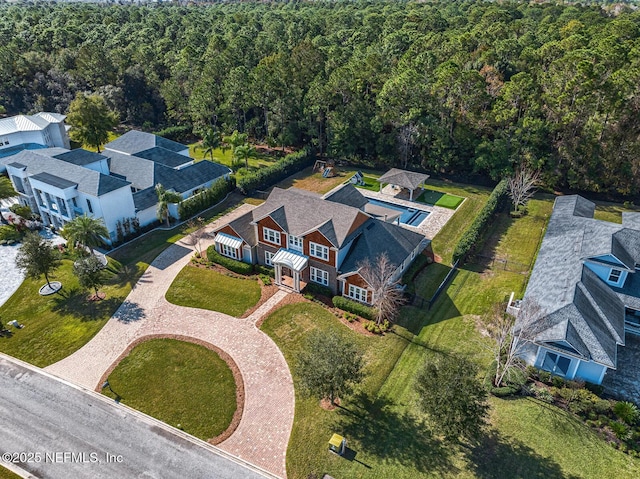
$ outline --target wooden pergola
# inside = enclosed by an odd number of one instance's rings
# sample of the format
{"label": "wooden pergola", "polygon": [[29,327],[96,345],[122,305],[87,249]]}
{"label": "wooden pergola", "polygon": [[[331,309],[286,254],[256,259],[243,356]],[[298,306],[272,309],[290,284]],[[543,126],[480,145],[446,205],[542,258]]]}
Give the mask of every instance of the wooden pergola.
{"label": "wooden pergola", "polygon": [[393,185],[408,189],[410,197],[410,201],[413,201],[413,194],[414,190],[420,187],[424,190],[424,182],[429,178],[428,174],[393,168],[377,179],[380,185],[380,191],[382,190],[382,186],[384,183]]}

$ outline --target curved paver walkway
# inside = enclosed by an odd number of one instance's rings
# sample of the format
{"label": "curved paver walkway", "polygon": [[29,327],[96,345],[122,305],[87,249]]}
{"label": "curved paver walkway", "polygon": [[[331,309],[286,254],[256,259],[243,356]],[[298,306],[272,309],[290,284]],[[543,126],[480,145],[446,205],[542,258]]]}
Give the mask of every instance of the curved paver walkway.
{"label": "curved paver walkway", "polygon": [[[182,241],[165,250],[148,268],[119,309],[96,336],[82,348],[66,358],[46,368],[49,372],[77,384],[93,389],[97,388],[102,377],[118,359],[131,343],[146,336],[174,334],[198,339],[214,345],[229,354],[239,367],[244,383],[245,398],[243,414],[239,425],[234,434],[217,446],[224,450],[281,477],[286,477],[285,457],[294,415],[295,398],[291,375],[282,353],[270,338],[255,327],[253,320],[239,319],[217,312],[178,306],[167,302],[164,296],[173,279],[190,260],[193,250]],[[234,216],[245,213],[250,209],[249,205],[244,205],[230,214]],[[210,242],[203,241],[204,249]]]}

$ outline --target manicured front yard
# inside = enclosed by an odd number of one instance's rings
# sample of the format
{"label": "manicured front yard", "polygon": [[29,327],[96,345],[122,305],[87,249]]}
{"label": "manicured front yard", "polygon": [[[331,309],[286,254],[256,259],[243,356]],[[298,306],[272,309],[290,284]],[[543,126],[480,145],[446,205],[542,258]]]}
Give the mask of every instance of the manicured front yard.
{"label": "manicured front yard", "polygon": [[180,429],[201,439],[207,440],[219,435],[229,427],[237,407],[236,396],[236,386],[232,371],[216,352],[199,345],[171,339],[153,339],[138,345],[120,363],[109,376],[110,389],[105,387],[101,392],[110,397],[117,398],[125,404]]}
{"label": "manicured front yard", "polygon": [[212,270],[186,265],[176,277],[166,294],[166,299],[170,302],[177,305],[217,311],[233,316],[239,316],[259,302],[261,293],[260,287],[256,279],[249,278],[245,279],[227,276]]}
{"label": "manicured front yard", "polygon": [[[473,264],[459,269],[449,287],[429,310],[412,306],[405,307],[393,332],[383,337],[361,337],[348,330],[332,316],[314,305],[300,304],[283,308],[270,316],[261,327],[280,347],[292,369],[295,385],[299,381],[295,369],[295,358],[305,336],[316,327],[330,334],[348,334],[366,351],[367,377],[353,396],[345,399],[340,408],[330,413],[321,409],[316,401],[297,396],[295,421],[287,457],[288,477],[301,479],[326,473],[334,477],[411,479],[420,477],[545,478],[581,477],[590,478],[640,478],[640,461],[613,448],[584,425],[562,410],[525,397],[507,400],[491,398],[491,425],[482,441],[469,447],[448,445],[430,433],[429,420],[417,408],[417,396],[413,386],[417,369],[435,356],[454,352],[473,358],[484,370],[492,360],[477,327],[478,320],[494,303],[506,300],[513,290],[518,296],[524,291],[527,275],[481,264]],[[536,253],[541,232],[552,206],[551,198],[542,197],[530,203],[528,216],[513,220],[506,214],[491,223],[487,241],[478,254],[486,257],[506,255],[519,263],[531,264]],[[458,193],[469,198],[454,216],[468,217],[485,202],[488,191],[457,185]],[[428,296],[448,269],[430,264],[416,283],[417,294]],[[329,454],[326,443],[333,432],[345,435],[350,448],[358,454],[352,461]],[[462,231],[447,230],[448,225],[434,240],[434,252],[446,257],[450,242],[455,242]]]}
{"label": "manicured front yard", "polygon": [[[132,278],[127,276],[126,270],[115,262],[111,262],[110,282],[99,289],[106,293],[106,299],[92,302],[87,300],[90,291],[80,289],[77,279],[72,272],[72,260],[64,260],[61,267],[52,275],[52,279],[62,282],[63,286],[61,293],[48,296],[40,296],[37,289],[44,284],[44,279],[26,279],[19,288],[5,304],[0,307],[0,317],[5,325],[9,320],[16,320],[26,327],[18,330],[11,328],[13,335],[9,337],[0,336],[0,351],[40,367],[44,367],[64,358],[84,345],[100,330],[126,297],[138,276],[137,271]],[[117,269],[120,273],[114,274]]]}

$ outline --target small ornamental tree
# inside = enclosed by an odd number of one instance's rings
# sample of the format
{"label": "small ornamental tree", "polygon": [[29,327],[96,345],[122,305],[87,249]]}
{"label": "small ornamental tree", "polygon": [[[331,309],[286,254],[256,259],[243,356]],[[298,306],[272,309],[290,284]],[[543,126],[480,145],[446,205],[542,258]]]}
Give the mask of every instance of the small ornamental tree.
{"label": "small ornamental tree", "polygon": [[69,113],[66,120],[72,127],[70,131],[70,136],[73,140],[89,146],[94,147],[100,152],[100,147],[108,141],[108,134],[118,123],[118,118],[116,114],[109,109],[103,97],[96,94],[89,95],[79,92],[69,106]]}
{"label": "small ornamental tree", "polygon": [[519,207],[524,207],[535,192],[535,186],[538,184],[540,176],[539,172],[530,170],[525,167],[520,167],[513,176],[508,179],[508,192],[514,206],[514,211],[518,211]]}
{"label": "small ornamental tree", "polygon": [[353,385],[362,380],[363,355],[353,343],[342,336],[331,334],[324,334],[317,331],[310,334],[302,353],[299,357],[297,367],[303,387],[309,395],[318,397],[320,399],[329,399],[333,406],[337,397],[353,392]]}
{"label": "small ornamental tree", "polygon": [[98,290],[105,282],[105,278],[104,267],[98,258],[94,255],[91,255],[85,258],[82,258],[75,262],[73,266],[73,271],[78,279],[81,286],[88,289],[90,288],[94,289],[94,298],[99,299],[99,294]]}
{"label": "small ornamental tree", "polygon": [[434,428],[442,434],[446,440],[454,442],[461,438],[476,439],[480,436],[485,426],[489,407],[487,403],[487,392],[478,378],[478,368],[466,358],[451,355],[445,357],[429,359],[417,375],[416,389],[419,394],[419,403],[422,410],[429,415],[432,420]]}
{"label": "small ornamental tree", "polygon": [[60,266],[60,255],[57,249],[53,248],[51,241],[44,238],[37,233],[31,232],[27,232],[19,249],[16,259],[16,264],[18,268],[24,271],[25,275],[34,279],[44,275],[46,281],[49,288],[53,289],[50,283],[49,274]]}
{"label": "small ornamental tree", "polygon": [[404,301],[403,293],[399,286],[399,280],[392,278],[397,269],[397,265],[391,263],[387,255],[384,253],[378,256],[372,264],[368,259],[359,265],[359,273],[368,284],[372,291],[372,303],[376,312],[376,324],[380,325],[385,321],[393,321]]}

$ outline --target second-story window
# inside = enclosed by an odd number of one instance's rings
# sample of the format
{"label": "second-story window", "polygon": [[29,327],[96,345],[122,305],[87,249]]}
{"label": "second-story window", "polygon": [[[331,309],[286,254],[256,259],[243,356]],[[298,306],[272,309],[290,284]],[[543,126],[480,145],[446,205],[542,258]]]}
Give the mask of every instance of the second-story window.
{"label": "second-story window", "polygon": [[274,244],[280,245],[280,232],[265,227],[264,229],[263,227],[263,239],[268,242]]}
{"label": "second-story window", "polygon": [[313,242],[309,242],[309,248],[310,256],[328,261],[329,257],[329,248],[325,246]]}
{"label": "second-story window", "polygon": [[290,234],[289,237],[288,244],[289,242],[289,248],[298,251],[302,251],[303,249],[303,239],[299,237],[294,236]]}

